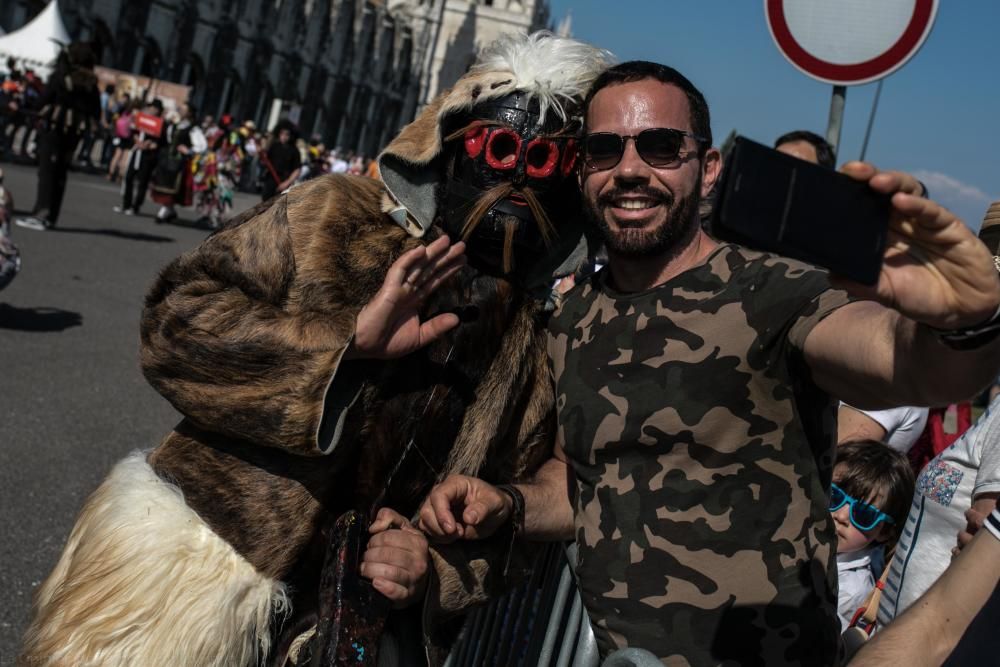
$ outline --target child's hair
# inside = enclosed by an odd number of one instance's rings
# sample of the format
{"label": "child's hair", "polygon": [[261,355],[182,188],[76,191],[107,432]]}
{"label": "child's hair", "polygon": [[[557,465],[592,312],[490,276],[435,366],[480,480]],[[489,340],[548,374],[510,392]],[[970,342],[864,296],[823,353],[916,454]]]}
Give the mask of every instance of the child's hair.
{"label": "child's hair", "polygon": [[836,466],[843,466],[842,478],[836,483],[846,494],[863,501],[876,497],[883,492],[885,496],[882,511],[893,519],[894,524],[886,524],[890,537],[886,540],[891,546],[898,538],[912,502],[915,484],[915,477],[907,457],[884,443],[872,440],[860,440],[839,444],[836,454]]}

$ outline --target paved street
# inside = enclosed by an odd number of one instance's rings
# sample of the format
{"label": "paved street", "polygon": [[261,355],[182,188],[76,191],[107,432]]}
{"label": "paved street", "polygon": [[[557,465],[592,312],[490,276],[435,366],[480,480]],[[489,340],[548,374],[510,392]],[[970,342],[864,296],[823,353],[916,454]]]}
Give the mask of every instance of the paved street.
{"label": "paved street", "polygon": [[[181,211],[181,219],[174,224],[157,225],[152,218],[157,206],[147,201],[143,217],[127,217],[113,213],[110,208],[119,201],[118,187],[97,176],[71,174],[61,218],[57,231],[36,232],[15,227],[12,234],[22,253],[23,270],[0,296],[0,564],[0,584],[4,604],[0,606],[0,665],[12,664],[34,591],[53,566],[82,503],[116,461],[132,449],[153,447],[179,417],[144,381],[138,365],[138,324],[144,294],[161,266],[204,239],[209,230],[196,224],[194,210]],[[35,169],[3,163],[6,187],[13,193],[18,212],[29,210],[34,201]],[[258,201],[248,195],[237,195],[237,211]]]}

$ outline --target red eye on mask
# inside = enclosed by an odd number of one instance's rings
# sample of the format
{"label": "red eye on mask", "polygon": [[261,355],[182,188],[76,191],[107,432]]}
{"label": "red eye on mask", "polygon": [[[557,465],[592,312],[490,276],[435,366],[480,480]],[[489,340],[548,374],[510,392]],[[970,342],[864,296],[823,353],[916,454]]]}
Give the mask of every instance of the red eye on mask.
{"label": "red eye on mask", "polygon": [[474,159],[478,157],[484,147],[487,131],[484,126],[479,126],[468,130],[465,134],[464,139],[464,143],[467,154],[470,158]]}
{"label": "red eye on mask", "polygon": [[509,129],[500,128],[492,131],[487,141],[485,158],[488,165],[497,170],[510,170],[515,168],[520,154],[522,139],[517,133]]}
{"label": "red eye on mask", "polygon": [[553,174],[559,161],[559,147],[553,140],[537,138],[528,143],[526,154],[526,172],[529,177],[536,178],[545,178]]}

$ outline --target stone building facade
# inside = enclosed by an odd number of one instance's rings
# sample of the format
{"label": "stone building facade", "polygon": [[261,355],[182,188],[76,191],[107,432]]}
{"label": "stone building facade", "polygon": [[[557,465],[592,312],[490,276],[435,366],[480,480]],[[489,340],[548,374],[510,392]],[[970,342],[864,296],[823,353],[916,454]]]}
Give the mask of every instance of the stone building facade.
{"label": "stone building facade", "polygon": [[[548,0],[59,0],[61,13],[71,36],[98,42],[103,46],[102,65],[192,86],[191,100],[201,113],[253,120],[263,128],[283,114],[292,117],[306,136],[319,135],[329,144],[372,156],[439,91],[454,82],[471,63],[476,49],[503,32],[536,30],[549,24]],[[1,0],[0,25],[9,32],[22,26],[48,4],[42,0]]]}

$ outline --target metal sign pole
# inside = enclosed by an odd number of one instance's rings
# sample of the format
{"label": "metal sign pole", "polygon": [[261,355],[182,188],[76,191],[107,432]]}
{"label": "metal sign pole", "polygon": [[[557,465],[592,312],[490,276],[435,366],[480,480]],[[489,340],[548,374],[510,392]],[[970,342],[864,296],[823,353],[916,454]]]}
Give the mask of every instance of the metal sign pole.
{"label": "metal sign pole", "polygon": [[831,146],[835,157],[838,153],[846,96],[846,86],[842,85],[834,85],[832,94],[826,139]]}
{"label": "metal sign pole", "polygon": [[864,161],[871,133],[875,117],[877,110],[884,79],[880,79],[878,82],[872,108],[869,119],[859,160]]}

